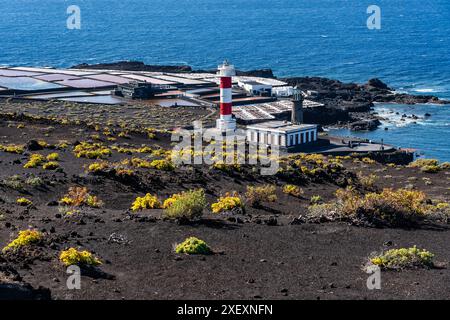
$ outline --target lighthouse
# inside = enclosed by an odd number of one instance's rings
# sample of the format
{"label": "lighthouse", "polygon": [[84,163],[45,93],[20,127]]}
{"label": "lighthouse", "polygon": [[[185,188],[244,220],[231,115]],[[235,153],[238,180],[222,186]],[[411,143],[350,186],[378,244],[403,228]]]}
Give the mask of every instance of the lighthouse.
{"label": "lighthouse", "polygon": [[218,66],[218,73],[217,73],[220,77],[220,118],[216,120],[216,128],[222,132],[231,131],[235,131],[236,127],[236,120],[232,116],[232,76],[236,76],[235,67],[225,60],[223,64]]}
{"label": "lighthouse", "polygon": [[291,123],[294,124],[302,124],[303,122],[303,96],[302,92],[298,86],[296,86],[293,90],[293,97],[292,101],[293,105],[292,106],[291,119]]}

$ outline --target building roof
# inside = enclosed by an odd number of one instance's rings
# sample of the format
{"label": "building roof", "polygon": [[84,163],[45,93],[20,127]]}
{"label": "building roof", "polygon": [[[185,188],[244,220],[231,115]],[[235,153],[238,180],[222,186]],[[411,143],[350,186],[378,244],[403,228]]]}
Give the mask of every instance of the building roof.
{"label": "building roof", "polygon": [[317,125],[311,124],[292,124],[291,122],[283,121],[268,121],[252,125],[248,125],[246,129],[250,129],[283,133],[297,132],[300,131],[315,129],[317,128]]}
{"label": "building roof", "polygon": [[257,86],[272,87],[272,85],[265,83],[260,82],[255,80],[240,80],[239,83],[241,83],[245,85]]}

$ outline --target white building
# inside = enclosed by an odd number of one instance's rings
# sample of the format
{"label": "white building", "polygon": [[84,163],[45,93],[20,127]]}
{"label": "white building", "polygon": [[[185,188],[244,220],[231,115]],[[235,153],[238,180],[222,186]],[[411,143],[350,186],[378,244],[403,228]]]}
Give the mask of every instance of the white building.
{"label": "white building", "polygon": [[309,144],[317,141],[317,125],[309,124],[295,124],[285,121],[270,121],[262,123],[247,126],[247,139],[249,142],[268,145],[274,145],[283,148],[294,148],[299,147],[302,145]]}
{"label": "white building", "polygon": [[243,80],[239,80],[238,82],[238,86],[242,88],[249,93],[253,95],[256,95],[265,94],[270,96],[272,92],[272,86],[268,84],[266,84],[256,81]]}

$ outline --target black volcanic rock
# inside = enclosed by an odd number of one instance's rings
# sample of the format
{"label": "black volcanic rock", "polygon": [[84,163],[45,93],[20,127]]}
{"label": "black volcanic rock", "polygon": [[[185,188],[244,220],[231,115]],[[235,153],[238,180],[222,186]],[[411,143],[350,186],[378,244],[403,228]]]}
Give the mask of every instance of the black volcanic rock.
{"label": "black volcanic rock", "polygon": [[85,63],[74,66],[70,68],[79,69],[99,69],[116,70],[137,71],[160,72],[192,72],[192,67],[184,65],[177,66],[151,65],[147,65],[142,62],[136,61],[118,61],[120,62],[94,64],[90,65]]}
{"label": "black volcanic rock", "polygon": [[44,148],[37,142],[39,141],[33,140],[29,140],[26,145],[26,149],[29,151],[36,151],[41,150]]}
{"label": "black volcanic rock", "polygon": [[377,129],[378,127],[381,123],[378,119],[372,119],[370,120],[366,120],[354,122],[349,125],[350,129],[354,131],[368,131]]}
{"label": "black volcanic rock", "polygon": [[15,269],[4,263],[0,263],[0,300],[51,300],[51,293],[49,289],[41,287],[37,289],[33,288],[30,284],[26,283]]}
{"label": "black volcanic rock", "polygon": [[[184,65],[177,66],[165,65],[147,65],[142,62],[138,61],[120,61],[112,63],[108,63],[90,64],[84,63],[73,66],[70,68],[77,69],[92,69],[96,70],[101,69],[112,70],[135,71],[162,72],[181,73],[185,72],[208,73],[216,73],[218,70],[193,70],[190,66]],[[268,78],[275,78],[272,69],[258,69],[248,71],[236,70],[236,74],[239,76],[250,76]]]}
{"label": "black volcanic rock", "polygon": [[[273,73],[274,72],[270,69],[258,69],[254,70],[244,71],[240,70],[236,70],[236,75],[239,76],[249,76],[265,78],[276,78]],[[199,73],[215,73],[218,71],[216,70],[203,70],[199,69],[201,70],[195,70],[192,72]]]}
{"label": "black volcanic rock", "polygon": [[379,79],[377,78],[373,78],[375,79],[370,79],[366,85],[366,88],[372,88],[381,90],[385,90],[392,91],[392,89],[390,88],[384,83]]}
{"label": "black volcanic rock", "polygon": [[38,289],[34,289],[32,286],[27,283],[0,283],[0,300],[51,300],[51,291],[47,288],[39,287]]}
{"label": "black volcanic rock", "polygon": [[266,78],[275,78],[275,77],[272,70],[270,69],[259,69],[255,70],[245,71],[237,70],[236,73],[239,76],[250,76]]}

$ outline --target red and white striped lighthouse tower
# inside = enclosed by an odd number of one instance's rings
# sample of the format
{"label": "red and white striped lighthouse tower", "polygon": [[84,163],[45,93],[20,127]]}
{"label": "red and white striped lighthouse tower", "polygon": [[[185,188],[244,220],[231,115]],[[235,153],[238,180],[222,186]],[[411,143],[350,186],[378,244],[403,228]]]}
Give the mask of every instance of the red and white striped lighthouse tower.
{"label": "red and white striped lighthouse tower", "polygon": [[218,74],[220,77],[220,118],[216,122],[216,126],[218,130],[225,131],[234,131],[236,128],[236,120],[232,116],[232,76],[236,75],[234,66],[228,63],[229,62],[225,60],[223,64],[218,66]]}

